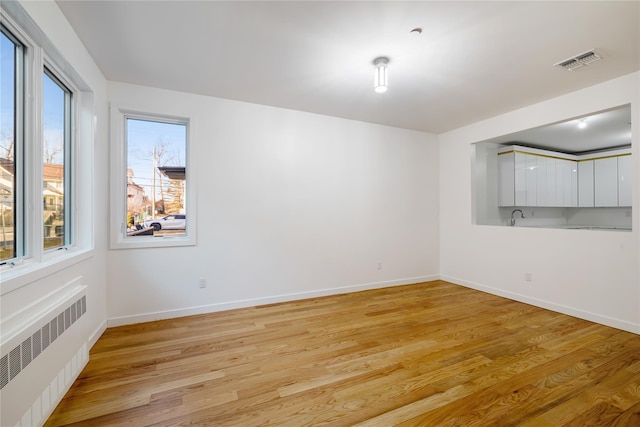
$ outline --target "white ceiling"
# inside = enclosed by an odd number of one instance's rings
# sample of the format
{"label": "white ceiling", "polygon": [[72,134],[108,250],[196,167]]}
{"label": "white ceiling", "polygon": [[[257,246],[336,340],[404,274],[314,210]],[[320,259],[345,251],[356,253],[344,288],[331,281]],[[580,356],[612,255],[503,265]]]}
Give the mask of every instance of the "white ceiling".
{"label": "white ceiling", "polygon": [[[609,148],[630,146],[632,137],[631,126],[631,108],[629,104],[621,107],[588,115],[583,117],[576,118],[491,139],[488,141],[508,145],[515,144],[575,154],[601,150]],[[578,127],[581,121],[585,123],[585,127]]]}
{"label": "white ceiling", "polygon": [[[610,79],[640,70],[640,1],[503,2],[401,1],[255,1],[56,1],[107,79],[262,104],[435,133],[440,133]],[[594,48],[604,59],[570,73],[552,64]],[[373,58],[389,56],[389,91],[383,95],[373,92]],[[409,35],[415,26],[424,29],[420,36]]]}

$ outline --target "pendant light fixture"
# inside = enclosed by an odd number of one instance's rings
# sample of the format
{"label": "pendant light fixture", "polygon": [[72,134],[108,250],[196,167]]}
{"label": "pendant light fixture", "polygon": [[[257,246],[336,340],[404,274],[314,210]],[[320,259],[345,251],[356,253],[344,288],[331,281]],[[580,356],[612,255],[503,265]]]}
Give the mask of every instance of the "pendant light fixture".
{"label": "pendant light fixture", "polygon": [[390,60],[386,57],[377,57],[373,62],[375,67],[374,82],[374,89],[376,93],[383,93],[387,91],[388,87],[388,73],[387,66]]}

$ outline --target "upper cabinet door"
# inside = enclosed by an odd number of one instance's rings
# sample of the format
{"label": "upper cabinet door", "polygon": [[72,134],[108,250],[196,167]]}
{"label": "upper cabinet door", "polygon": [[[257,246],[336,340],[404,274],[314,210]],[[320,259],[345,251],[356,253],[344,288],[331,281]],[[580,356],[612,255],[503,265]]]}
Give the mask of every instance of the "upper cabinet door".
{"label": "upper cabinet door", "polygon": [[526,174],[526,185],[525,204],[520,206],[538,206],[537,201],[538,167],[539,169],[538,160],[538,156],[530,155],[524,155],[526,168],[525,172]]}
{"label": "upper cabinet door", "polygon": [[526,159],[528,156],[524,154],[516,152],[514,153],[515,165],[515,180],[515,206],[527,206],[527,163]]}
{"label": "upper cabinet door", "polygon": [[515,206],[515,191],[514,187],[515,179],[514,175],[515,169],[514,162],[515,152],[509,153],[498,155],[498,206]]}
{"label": "upper cabinet door", "polygon": [[[547,176],[546,181],[546,187],[543,192],[545,199],[545,206],[562,206],[558,204],[557,195],[556,189],[558,184],[556,172],[557,166],[559,160],[554,158],[546,158],[546,165],[545,172]],[[540,203],[537,204],[540,206]]]}
{"label": "upper cabinet door", "polygon": [[557,159],[556,162],[556,206],[569,207],[577,207],[577,175],[576,162],[571,160]]}
{"label": "upper cabinet door", "polygon": [[578,207],[578,161],[571,161],[571,194],[570,192],[571,199],[570,206],[573,207]]}
{"label": "upper cabinet door", "polygon": [[595,203],[595,207],[613,207],[618,206],[618,161],[617,157],[612,157],[594,160],[594,181],[595,185],[594,189]]}
{"label": "upper cabinet door", "polygon": [[578,207],[594,207],[594,160],[578,161]]}
{"label": "upper cabinet door", "polygon": [[632,206],[632,168],[631,155],[624,156],[617,157],[618,163],[618,206],[628,207]]}
{"label": "upper cabinet door", "polygon": [[548,180],[547,172],[549,160],[552,159],[540,156],[529,156],[535,159],[535,167],[533,171],[536,181],[536,197],[534,206],[550,206],[550,202],[548,192],[548,188],[547,184]]}

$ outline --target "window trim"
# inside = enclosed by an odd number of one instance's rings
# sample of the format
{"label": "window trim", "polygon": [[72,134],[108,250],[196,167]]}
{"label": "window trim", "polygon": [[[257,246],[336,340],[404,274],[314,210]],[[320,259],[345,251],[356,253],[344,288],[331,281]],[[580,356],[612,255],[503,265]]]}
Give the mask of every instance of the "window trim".
{"label": "window trim", "polygon": [[[111,164],[110,171],[111,175],[110,208],[110,249],[124,249],[196,246],[196,218],[195,175],[195,159],[193,139],[194,121],[191,117],[151,112],[144,112],[111,106]],[[126,236],[127,188],[127,156],[126,127],[125,123],[127,119],[134,119],[145,120],[186,125],[186,145],[185,150],[186,172],[186,181],[185,185],[186,197],[185,212],[188,216],[185,234],[166,236]]]}
{"label": "window trim", "polygon": [[[9,259],[0,266],[0,295],[6,294],[91,257],[94,250],[94,208],[93,155],[95,116],[92,90],[56,48],[18,2],[7,1],[0,4],[0,14],[3,26],[23,45],[24,65],[22,72],[25,88],[23,106],[16,105],[23,117],[23,124],[16,130],[22,133],[22,139],[31,143],[23,143],[16,147],[16,156],[20,154],[21,170],[16,174],[17,203],[21,204],[22,217],[16,230],[18,251],[16,258]],[[43,247],[42,145],[43,135],[42,98],[42,77],[45,66],[73,93],[70,121],[71,145],[70,151],[68,214],[73,217],[69,226],[73,242],[55,250],[45,251]],[[79,186],[77,180],[84,177],[92,185]]]}

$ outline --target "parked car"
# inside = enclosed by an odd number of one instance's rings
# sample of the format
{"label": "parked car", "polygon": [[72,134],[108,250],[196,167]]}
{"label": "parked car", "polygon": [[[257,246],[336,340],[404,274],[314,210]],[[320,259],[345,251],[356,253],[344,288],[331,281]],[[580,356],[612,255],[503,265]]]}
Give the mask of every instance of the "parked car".
{"label": "parked car", "polygon": [[149,219],[144,221],[144,228],[151,227],[156,231],[165,230],[186,230],[186,215],[182,214],[171,214],[165,216],[161,218]]}

